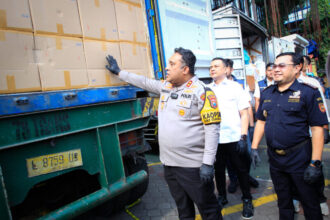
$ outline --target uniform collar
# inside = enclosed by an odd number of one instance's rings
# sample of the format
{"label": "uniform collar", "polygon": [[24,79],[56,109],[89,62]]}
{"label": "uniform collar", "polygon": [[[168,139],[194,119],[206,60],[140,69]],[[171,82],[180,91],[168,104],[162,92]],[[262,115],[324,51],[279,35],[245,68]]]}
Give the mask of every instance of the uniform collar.
{"label": "uniform collar", "polygon": [[233,81],[229,80],[226,76],[223,81],[221,83],[217,84],[213,81],[211,84],[212,87],[216,87],[221,85],[222,84],[226,85],[227,84]]}
{"label": "uniform collar", "polygon": [[[292,85],[287,89],[285,91],[281,91],[284,92],[288,90],[295,91],[299,90],[299,83],[296,78]],[[275,84],[277,86],[274,86],[272,92],[276,91],[274,90],[280,91],[278,90],[278,86],[279,85]]]}
{"label": "uniform collar", "polygon": [[198,80],[197,76],[193,76],[193,77],[183,84],[180,86],[175,88],[178,90],[182,90],[186,88],[191,88],[192,85]]}

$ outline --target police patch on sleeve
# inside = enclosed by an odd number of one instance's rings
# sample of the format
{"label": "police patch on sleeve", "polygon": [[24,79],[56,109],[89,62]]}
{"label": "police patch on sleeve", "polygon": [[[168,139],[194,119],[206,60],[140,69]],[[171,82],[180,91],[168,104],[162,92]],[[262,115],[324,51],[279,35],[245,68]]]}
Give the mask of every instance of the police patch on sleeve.
{"label": "police patch on sleeve", "polygon": [[204,105],[201,111],[201,115],[202,121],[205,125],[215,123],[220,123],[221,121],[221,117],[220,112],[218,108],[216,97],[214,93],[211,89],[207,88],[205,88],[205,97]]}

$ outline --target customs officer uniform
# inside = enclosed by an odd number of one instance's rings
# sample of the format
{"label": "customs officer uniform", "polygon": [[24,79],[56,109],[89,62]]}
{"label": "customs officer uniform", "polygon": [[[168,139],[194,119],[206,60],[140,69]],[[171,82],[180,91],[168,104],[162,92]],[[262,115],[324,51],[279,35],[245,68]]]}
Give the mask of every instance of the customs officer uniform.
{"label": "customs officer uniform", "polygon": [[119,77],[123,80],[129,83],[154,93],[160,95],[158,111],[160,159],[164,166],[164,175],[170,189],[170,191],[177,205],[180,219],[195,219],[194,202],[197,206],[203,219],[222,219],[220,208],[214,193],[214,185],[213,181],[204,184],[200,179],[199,170],[202,164],[213,165],[215,158],[219,137],[219,133],[220,113],[218,109],[216,98],[213,92],[194,76],[189,81],[178,87],[173,87],[171,83],[164,81],[160,81],[151,79],[124,71],[121,71]]}
{"label": "customs officer uniform", "polygon": [[265,134],[268,148],[267,151],[269,158],[270,172],[274,187],[278,197],[278,205],[280,213],[280,219],[294,219],[294,209],[292,201],[292,191],[293,185],[297,190],[305,213],[306,219],[322,219],[316,184],[309,184],[304,181],[304,172],[311,162],[312,148],[309,131],[309,126],[322,126],[328,124],[324,106],[321,96],[318,90],[295,80],[291,86],[286,90],[282,92],[279,91],[277,85],[272,85],[266,88],[261,94],[260,106],[255,117],[259,120],[265,121]]}

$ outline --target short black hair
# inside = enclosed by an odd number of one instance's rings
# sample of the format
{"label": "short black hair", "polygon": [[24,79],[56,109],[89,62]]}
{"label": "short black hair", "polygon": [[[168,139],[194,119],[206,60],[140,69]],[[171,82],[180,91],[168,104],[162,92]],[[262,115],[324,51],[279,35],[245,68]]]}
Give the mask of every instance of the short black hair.
{"label": "short black hair", "polygon": [[282,53],[276,56],[276,59],[283,56],[291,56],[292,62],[296,65],[297,65],[301,64],[303,59],[299,54],[292,52],[285,52],[283,53]]}
{"label": "short black hair", "polygon": [[275,64],[273,63],[268,63],[266,66],[266,71],[268,67],[271,67]]}
{"label": "short black hair", "polygon": [[182,61],[181,61],[183,65],[188,66],[190,73],[190,74],[194,75],[195,68],[196,58],[192,51],[188,49],[185,49],[181,47],[174,49],[174,52],[180,54],[182,57]]}
{"label": "short black hair", "polygon": [[221,57],[216,57],[214,58],[213,58],[211,62],[217,60],[221,60],[223,62],[226,67],[228,67],[227,61],[228,60]]}
{"label": "short black hair", "polygon": [[305,55],[302,57],[305,58],[307,60],[307,64],[310,65],[311,61],[310,57]]}
{"label": "short black hair", "polygon": [[230,59],[226,59],[226,66],[232,68],[233,68],[233,61]]}

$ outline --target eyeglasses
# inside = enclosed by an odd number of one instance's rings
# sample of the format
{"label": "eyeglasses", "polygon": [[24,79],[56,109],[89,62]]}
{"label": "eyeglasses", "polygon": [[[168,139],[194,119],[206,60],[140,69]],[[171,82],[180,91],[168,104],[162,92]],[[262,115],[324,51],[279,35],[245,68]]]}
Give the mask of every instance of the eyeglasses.
{"label": "eyeglasses", "polygon": [[278,67],[281,69],[282,69],[289,65],[293,65],[294,66],[298,64],[289,64],[281,63],[279,64],[274,64],[273,63],[272,68],[275,69]]}

